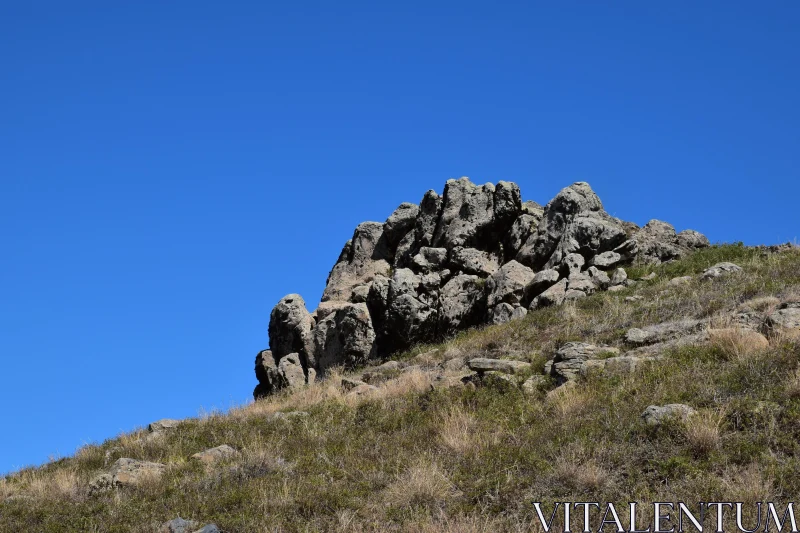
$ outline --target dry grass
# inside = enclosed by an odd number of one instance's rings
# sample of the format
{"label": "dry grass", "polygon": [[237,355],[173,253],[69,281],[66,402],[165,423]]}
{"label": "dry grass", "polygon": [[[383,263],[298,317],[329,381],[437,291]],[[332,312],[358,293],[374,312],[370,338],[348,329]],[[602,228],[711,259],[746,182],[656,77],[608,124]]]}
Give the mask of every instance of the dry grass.
{"label": "dry grass", "polygon": [[547,395],[547,402],[561,419],[574,416],[587,408],[592,401],[592,397],[585,389],[568,384],[554,390]]}
{"label": "dry grass", "polygon": [[800,399],[800,369],[796,369],[794,373],[791,374],[785,386],[785,392],[789,399]]}
{"label": "dry grass", "polygon": [[774,495],[774,479],[767,472],[764,466],[756,463],[752,463],[743,468],[731,468],[727,470],[722,480],[722,486],[726,497],[724,501],[741,502],[749,504],[769,501]]}
{"label": "dry grass", "polygon": [[720,412],[706,411],[697,414],[688,418],[683,427],[684,434],[690,447],[696,455],[706,455],[719,448],[722,440],[722,432],[721,427],[724,420],[724,414]]}
{"label": "dry grass", "polygon": [[453,495],[454,487],[438,464],[421,457],[417,462],[399,475],[396,479],[384,492],[384,500],[389,506],[402,507],[414,505],[437,505],[443,502]]}
{"label": "dry grass", "polygon": [[739,327],[724,327],[726,328],[712,329],[708,329],[709,341],[711,345],[719,349],[729,360],[742,361],[759,355],[765,352],[769,347],[769,342],[764,336],[757,332]]}
{"label": "dry grass", "polygon": [[556,480],[565,485],[580,492],[600,490],[611,483],[611,474],[599,464],[597,460],[593,457],[580,445],[567,450],[555,460],[553,473]]}

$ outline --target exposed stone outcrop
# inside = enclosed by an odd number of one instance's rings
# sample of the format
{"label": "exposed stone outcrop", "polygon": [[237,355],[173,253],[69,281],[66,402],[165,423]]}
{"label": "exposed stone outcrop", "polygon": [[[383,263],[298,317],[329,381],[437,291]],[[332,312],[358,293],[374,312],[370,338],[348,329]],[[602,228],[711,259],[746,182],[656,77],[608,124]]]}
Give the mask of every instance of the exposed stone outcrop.
{"label": "exposed stone outcrop", "polygon": [[[587,182],[578,182],[563,189],[544,207],[530,201],[523,202],[518,185],[509,182],[475,185],[467,178],[448,180],[441,196],[434,190],[426,192],[419,204],[403,203],[384,221],[359,224],[331,270],[319,307],[310,314],[301,296],[292,294],[282,299],[270,314],[270,349],[259,353],[255,362],[259,384],[253,394],[258,398],[284,388],[304,386],[334,366],[354,367],[423,342],[435,342],[464,329],[485,324],[498,324],[524,318],[529,310],[579,299],[604,290],[619,290],[630,284],[623,266],[638,261],[650,263],[671,260],[709,243],[703,235],[690,230],[678,233],[667,223],[653,220],[643,227],[611,217]],[[620,361],[617,366],[631,366],[629,361]],[[564,374],[570,373],[566,363]]]}

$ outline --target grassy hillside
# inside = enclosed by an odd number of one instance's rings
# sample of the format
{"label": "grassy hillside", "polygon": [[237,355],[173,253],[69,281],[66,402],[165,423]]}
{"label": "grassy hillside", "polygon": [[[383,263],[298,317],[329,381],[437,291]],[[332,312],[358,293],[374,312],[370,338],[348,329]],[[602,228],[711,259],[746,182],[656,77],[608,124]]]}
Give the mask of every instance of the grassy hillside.
{"label": "grassy hillside", "polygon": [[[755,316],[767,314],[780,302],[800,300],[800,253],[796,248],[779,253],[733,245],[713,247],[681,261],[655,268],[630,268],[630,278],[656,272],[657,277],[621,292],[603,292],[569,305],[530,312],[524,320],[464,333],[442,345],[419,347],[398,357],[409,365],[373,378],[378,390],[358,396],[345,394],[338,376],[294,393],[287,393],[224,413],[183,421],[177,428],[153,439],[144,429],[80,449],[74,456],[0,479],[0,532],[151,532],[175,516],[216,523],[224,532],[311,531],[529,531],[538,522],[531,502],[578,501],[616,502],[625,507],[629,501],[794,501],[800,493],[800,342],[784,335],[771,335],[768,349],[758,349],[741,342],[719,339],[669,350],[663,359],[627,375],[591,374],[572,387],[545,382],[531,394],[518,387],[527,376],[484,381],[484,385],[444,387],[433,376],[464,374],[449,363],[443,372],[439,363],[456,358],[509,357],[529,361],[538,375],[557,348],[567,341],[582,341],[628,349],[623,340],[626,330],[684,317],[710,318],[712,326],[729,325],[733,313],[744,310]],[[122,456],[166,464],[165,474],[135,486],[89,495],[89,483]],[[647,406],[684,402],[699,412],[687,422],[649,427],[639,417]],[[193,454],[226,443],[240,454],[207,467],[191,458]],[[718,261],[735,261],[745,272],[703,282],[697,275]],[[309,416],[275,417],[274,412],[304,410]],[[672,285],[670,278],[693,275],[688,283]]]}

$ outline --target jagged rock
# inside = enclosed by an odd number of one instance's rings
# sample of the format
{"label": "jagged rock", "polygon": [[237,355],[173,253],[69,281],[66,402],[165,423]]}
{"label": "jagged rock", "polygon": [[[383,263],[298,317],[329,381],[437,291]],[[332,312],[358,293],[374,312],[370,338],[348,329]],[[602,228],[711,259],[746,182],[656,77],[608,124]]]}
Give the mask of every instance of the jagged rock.
{"label": "jagged rock", "polygon": [[497,325],[524,318],[527,314],[527,309],[521,306],[515,307],[507,303],[499,304],[491,310],[491,316],[490,323]]}
{"label": "jagged rock", "polygon": [[151,433],[167,432],[176,429],[181,422],[180,420],[168,419],[162,419],[148,424],[148,431]]}
{"label": "jagged rock", "polygon": [[375,353],[374,345],[376,336],[368,309],[367,304],[359,303],[346,306],[329,315],[318,324],[313,332],[317,365],[316,370],[323,373],[333,366],[342,365],[346,368],[351,368],[366,363]]}
{"label": "jagged rock", "polygon": [[618,253],[613,251],[607,251],[594,256],[589,264],[603,270],[609,270],[614,267],[622,260],[622,256]]}
{"label": "jagged rock", "polygon": [[422,247],[417,255],[412,260],[412,265],[415,271],[425,273],[431,272],[433,270],[439,270],[446,262],[448,253],[447,249],[443,248]]}
{"label": "jagged rock", "polygon": [[439,298],[438,330],[439,336],[450,336],[459,330],[478,325],[483,321],[486,306],[482,280],[478,276],[462,274],[453,277],[442,287]]}
{"label": "jagged rock", "polygon": [[420,203],[420,208],[414,229],[415,242],[420,246],[430,246],[432,242],[442,208],[443,199],[434,190],[428,190]]}
{"label": "jagged rock", "polygon": [[526,288],[526,293],[530,296],[537,296],[558,282],[560,275],[558,271],[554,269],[547,269],[536,273],[533,279]]}
{"label": "jagged rock", "polygon": [[485,244],[484,240],[491,232],[491,226],[494,219],[494,205],[495,187],[489,183],[479,187],[473,183],[466,177],[455,180],[448,180],[445,186],[441,213],[434,233],[433,242],[435,246],[449,248],[464,246],[479,248],[484,248]]}
{"label": "jagged rock", "polygon": [[389,283],[385,324],[381,335],[384,345],[390,346],[395,350],[406,349],[416,342],[424,342],[432,340],[436,337],[436,333],[438,321],[438,312],[437,307],[439,294],[426,292],[421,282],[421,277],[415,274],[409,269],[398,269]]}
{"label": "jagged rock", "polygon": [[611,283],[609,276],[603,271],[592,265],[586,272],[590,279],[593,283],[597,289],[604,290],[608,289]]}
{"label": "jagged rock", "polygon": [[605,355],[615,355],[619,354],[619,350],[613,347],[601,346],[597,346],[592,344],[579,342],[570,342],[565,344],[557,350],[551,364],[546,368],[546,372],[554,377],[559,384],[575,379],[583,373],[583,369],[587,360],[596,359]]}
{"label": "jagged rock", "polygon": [[733,263],[727,262],[721,262],[705,270],[700,278],[705,280],[718,278],[731,273],[742,272],[743,270],[741,267]]}
{"label": "jagged rock", "polygon": [[306,374],[300,360],[299,354],[290,354],[283,357],[277,365],[278,387],[274,390],[280,390],[285,388],[294,389],[302,387],[307,384]]}
{"label": "jagged rock", "polygon": [[568,291],[577,291],[582,292],[584,296],[592,294],[597,290],[597,286],[593,280],[589,275],[577,272],[569,275],[567,287]]}
{"label": "jagged rock", "polygon": [[705,328],[707,321],[698,319],[685,319],[648,326],[644,328],[632,328],[626,333],[625,340],[627,343],[635,345],[652,344],[674,338],[691,334]]}
{"label": "jagged rock", "polygon": [[263,398],[274,392],[278,391],[282,385],[281,377],[278,371],[278,367],[274,359],[272,352],[268,350],[263,350],[257,354],[255,361],[255,372],[259,383],[254,390],[253,395],[255,399]]}
{"label": "jagged rock", "polygon": [[611,286],[619,286],[624,284],[628,279],[627,274],[624,268],[616,268],[611,277],[610,282]]}
{"label": "jagged rock", "polygon": [[495,273],[500,267],[497,258],[490,253],[471,248],[456,247],[451,251],[450,256],[449,263],[452,268],[457,271],[462,271],[467,274],[474,274],[479,276],[485,278]]}
{"label": "jagged rock", "polygon": [[560,305],[565,301],[568,281],[566,278],[553,285],[538,296],[534,298],[530,306],[531,310],[538,308],[556,305]]}
{"label": "jagged rock", "polygon": [[671,420],[685,421],[696,413],[694,409],[687,405],[683,404],[669,404],[662,406],[651,405],[647,407],[641,416],[646,425],[657,426]]}
{"label": "jagged rock", "polygon": [[800,307],[789,306],[788,304],[783,304],[781,308],[775,311],[768,316],[765,322],[767,330],[772,334],[780,334],[793,339],[800,338]]}
{"label": "jagged rock", "polygon": [[691,230],[685,230],[677,234],[677,240],[679,245],[685,248],[694,249],[709,247],[710,243],[707,237],[697,231]]}
{"label": "jagged rock", "polygon": [[383,237],[389,250],[395,250],[403,238],[414,228],[420,209],[416,204],[410,203],[402,203],[389,217],[384,223],[383,228]]}
{"label": "jagged rock", "polygon": [[498,372],[508,374],[518,374],[530,368],[531,364],[527,362],[505,359],[475,358],[468,361],[467,365],[471,370],[479,373],[490,372]]}
{"label": "jagged rock", "polygon": [[178,517],[163,524],[157,533],[191,533],[198,524],[194,521],[190,520],[185,520],[179,517]]}
{"label": "jagged rock", "polygon": [[221,445],[216,447],[199,452],[192,455],[191,458],[207,466],[211,466],[221,461],[237,456],[238,452],[235,449],[228,445]]}
{"label": "jagged rock", "polygon": [[367,285],[379,274],[385,275],[389,272],[391,255],[386,240],[383,235],[383,224],[375,222],[364,222],[357,227],[352,238],[344,247],[339,258],[330,273],[322,297],[322,301],[347,301],[350,297],[354,288],[360,285]]}
{"label": "jagged rock", "polygon": [[525,291],[527,286],[534,278],[535,274],[531,269],[513,260],[507,263],[486,280],[487,302],[488,307],[493,307],[503,302],[514,304],[522,304],[525,299]]}
{"label": "jagged rock", "polygon": [[673,226],[665,222],[653,219],[649,222],[632,237],[638,243],[638,251],[637,258],[642,262],[658,264],[662,262],[680,258],[683,252],[678,243],[677,235]]}
{"label": "jagged rock", "polygon": [[585,264],[585,258],[580,254],[575,253],[571,253],[566,256],[563,263],[566,267],[568,275],[580,274]]}
{"label": "jagged rock", "polygon": [[528,266],[531,260],[531,256],[535,242],[537,228],[542,218],[541,214],[537,215],[527,213],[523,213],[513,223],[505,242],[506,259],[515,259],[519,262]]}
{"label": "jagged rock", "polygon": [[270,349],[276,361],[291,353],[298,353],[304,365],[314,366],[314,347],[311,333],[312,325],[312,319],[306,308],[305,303],[301,296],[297,294],[290,294],[281,299],[271,312],[269,327]]}

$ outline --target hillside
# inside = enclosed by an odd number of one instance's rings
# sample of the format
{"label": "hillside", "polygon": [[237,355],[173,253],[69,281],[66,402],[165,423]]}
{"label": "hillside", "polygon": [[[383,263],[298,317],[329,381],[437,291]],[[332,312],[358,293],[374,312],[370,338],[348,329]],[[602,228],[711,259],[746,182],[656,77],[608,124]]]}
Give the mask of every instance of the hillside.
{"label": "hillside", "polygon": [[[300,387],[291,387],[226,413],[179,421],[165,421],[80,450],[73,456],[0,479],[0,530],[19,532],[154,532],[178,516],[196,521],[188,529],[173,522],[172,531],[195,531],[209,523],[228,533],[287,531],[366,531],[473,532],[538,530],[534,501],[550,510],[553,502],[613,502],[625,510],[628,502],[788,502],[797,499],[800,476],[800,253],[795,246],[755,247],[727,245],[704,248],[658,266],[639,262],[623,267],[631,285],[532,310],[503,324],[469,328],[437,344],[419,344],[386,362],[375,360],[342,373],[338,367],[327,368],[327,376]],[[725,268],[704,276],[709,268],[723,262],[735,263],[741,272]],[[754,505],[746,505],[746,523],[755,524]],[[685,405],[668,412],[653,408],[673,404]],[[641,523],[649,523],[646,505]],[[217,452],[192,457],[214,447]]]}

